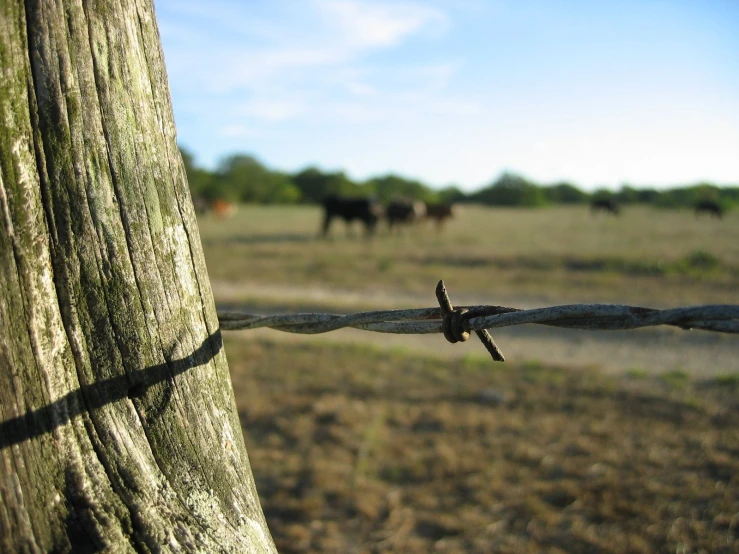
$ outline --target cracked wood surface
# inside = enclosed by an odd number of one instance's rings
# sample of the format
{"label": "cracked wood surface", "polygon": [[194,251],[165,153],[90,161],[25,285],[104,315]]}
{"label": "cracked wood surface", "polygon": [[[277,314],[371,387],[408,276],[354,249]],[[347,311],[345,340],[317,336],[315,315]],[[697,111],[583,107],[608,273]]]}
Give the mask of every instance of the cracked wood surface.
{"label": "cracked wood surface", "polygon": [[0,551],[203,551],[274,552],[257,496],[240,427],[187,182],[177,146],[168,84],[151,0],[87,1],[0,1],[0,395]]}

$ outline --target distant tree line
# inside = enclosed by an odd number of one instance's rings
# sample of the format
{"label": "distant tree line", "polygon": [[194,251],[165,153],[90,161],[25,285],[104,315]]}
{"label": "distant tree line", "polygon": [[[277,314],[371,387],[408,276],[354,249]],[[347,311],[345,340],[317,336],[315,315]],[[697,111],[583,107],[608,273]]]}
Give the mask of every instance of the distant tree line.
{"label": "distant tree line", "polygon": [[620,204],[646,204],[668,208],[692,207],[699,201],[712,200],[727,210],[739,203],[739,186],[719,186],[706,182],[660,190],[652,188],[636,188],[626,185],[616,192],[604,189],[587,193],[568,181],[542,185],[510,172],[504,173],[488,185],[475,192],[465,193],[454,185],[439,190],[433,189],[421,182],[390,174],[359,182],[353,181],[343,172],[326,172],[312,166],[293,174],[271,170],[251,155],[236,154],[225,157],[214,171],[209,171],[195,164],[193,156],[185,149],[181,148],[192,195],[207,201],[222,199],[231,202],[265,204],[316,204],[330,194],[373,197],[385,203],[397,197],[432,202],[472,203],[488,205],[519,207],[539,207],[561,204],[587,204],[596,199],[609,198]]}

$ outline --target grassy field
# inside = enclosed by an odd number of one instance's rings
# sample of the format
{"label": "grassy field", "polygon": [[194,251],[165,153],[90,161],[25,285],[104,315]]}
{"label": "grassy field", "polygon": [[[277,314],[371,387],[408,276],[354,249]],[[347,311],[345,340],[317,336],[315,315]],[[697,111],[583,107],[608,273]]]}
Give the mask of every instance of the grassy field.
{"label": "grassy field", "polygon": [[[625,302],[664,306],[735,301],[739,281],[739,212],[730,212],[723,221],[694,217],[690,211],[655,210],[643,207],[627,208],[621,217],[591,216],[586,207],[529,210],[468,207],[439,234],[430,226],[415,227],[391,236],[383,228],[373,240],[363,240],[360,227],[353,228],[354,236],[348,236],[342,222],[335,222],[330,240],[316,240],[321,217],[318,207],[242,207],[233,219],[222,220],[206,217],[199,223],[211,279],[216,284],[230,283],[237,286],[244,282],[373,294],[425,295],[433,300],[433,287],[443,277],[454,294],[506,305],[506,299],[527,298],[543,302]],[[259,300],[245,292],[233,295],[234,299]]]}
{"label": "grassy field", "polygon": [[[644,337],[645,365],[634,365],[618,374],[608,374],[598,365],[628,346],[608,350],[595,342],[595,364],[551,363],[554,344],[537,335],[519,337],[526,345],[539,344],[541,356],[512,355],[513,363],[494,364],[470,346],[449,346],[462,354],[450,359],[425,346],[414,349],[388,339],[357,346],[321,335],[308,341],[268,330],[227,334],[225,345],[249,453],[270,528],[281,552],[739,552],[739,372],[689,372],[678,366],[657,374],[648,364],[658,339]],[[632,208],[620,218],[592,217],[585,208],[510,210],[469,207],[440,234],[430,227],[412,228],[392,237],[384,230],[366,241],[358,227],[350,237],[338,223],[327,240],[317,240],[320,210],[307,207],[244,207],[230,220],[203,218],[199,226],[217,303],[265,310],[320,308],[336,310],[431,306],[436,280],[444,278],[456,303],[495,303],[522,307],[567,302],[620,302],[659,307],[719,302],[736,303],[739,286],[739,212],[723,220],[695,219],[691,213]],[[708,366],[739,358],[736,336],[705,344],[698,355]],[[579,352],[587,345],[578,337],[567,348]],[[514,338],[503,337],[504,352]]]}

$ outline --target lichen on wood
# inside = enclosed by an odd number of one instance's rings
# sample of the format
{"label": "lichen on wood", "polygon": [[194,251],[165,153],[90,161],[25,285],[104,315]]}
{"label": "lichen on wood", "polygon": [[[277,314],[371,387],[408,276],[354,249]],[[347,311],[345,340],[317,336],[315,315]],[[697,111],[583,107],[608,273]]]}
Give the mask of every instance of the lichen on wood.
{"label": "lichen on wood", "polygon": [[1,3],[0,8],[0,309],[0,551],[72,551],[83,547],[116,551],[156,550],[270,552],[274,549],[258,500],[238,419],[193,209],[177,145],[169,92],[153,7],[149,0],[123,0],[117,3],[64,0]]}

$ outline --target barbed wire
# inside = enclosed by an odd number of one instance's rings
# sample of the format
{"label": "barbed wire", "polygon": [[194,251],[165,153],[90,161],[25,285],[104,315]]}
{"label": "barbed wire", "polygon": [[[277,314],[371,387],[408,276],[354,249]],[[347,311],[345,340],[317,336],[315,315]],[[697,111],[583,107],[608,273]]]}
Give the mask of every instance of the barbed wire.
{"label": "barbed wire", "polygon": [[466,341],[471,331],[475,331],[495,361],[504,361],[504,357],[487,330],[491,329],[526,324],[536,324],[580,330],[627,330],[652,326],[667,325],[687,330],[694,329],[739,334],[739,305],[708,305],[676,308],[664,310],[624,305],[598,304],[573,304],[525,310],[501,306],[485,305],[464,306],[453,308],[442,279],[437,285],[436,294],[440,307],[414,309],[369,311],[346,315],[327,313],[299,313],[263,316],[236,311],[218,311],[218,317],[222,330],[240,330],[266,327],[285,332],[305,334],[320,334],[344,328],[352,328],[375,332],[398,334],[424,334],[443,333],[446,339],[453,343]]}

